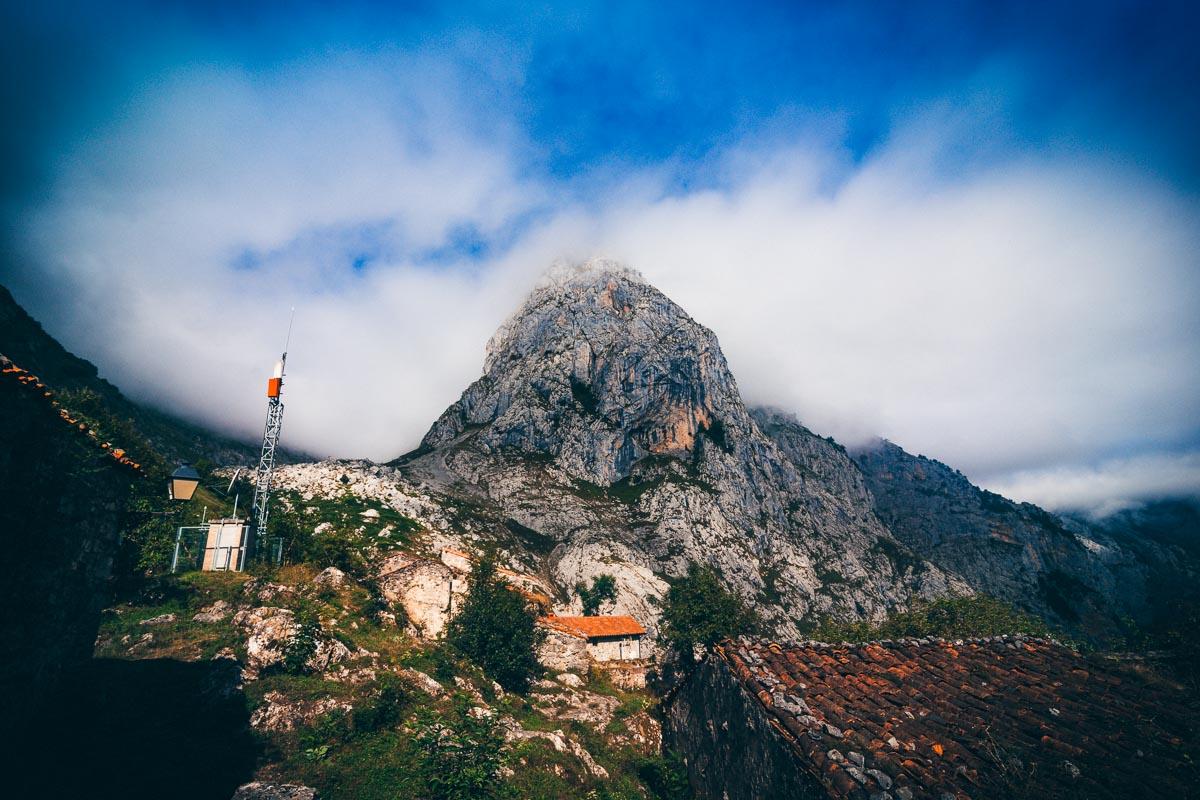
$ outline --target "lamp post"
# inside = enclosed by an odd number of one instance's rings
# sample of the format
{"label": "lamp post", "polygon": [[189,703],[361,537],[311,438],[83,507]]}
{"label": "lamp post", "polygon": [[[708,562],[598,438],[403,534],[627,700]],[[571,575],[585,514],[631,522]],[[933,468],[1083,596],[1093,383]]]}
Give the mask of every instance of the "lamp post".
{"label": "lamp post", "polygon": [[171,500],[186,501],[191,499],[200,481],[200,474],[186,462],[178,467],[170,476],[168,487],[169,496]]}

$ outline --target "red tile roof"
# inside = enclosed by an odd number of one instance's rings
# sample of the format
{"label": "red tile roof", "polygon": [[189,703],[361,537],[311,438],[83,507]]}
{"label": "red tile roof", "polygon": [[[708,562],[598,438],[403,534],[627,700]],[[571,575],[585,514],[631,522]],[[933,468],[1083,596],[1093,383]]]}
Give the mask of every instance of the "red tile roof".
{"label": "red tile roof", "polygon": [[13,363],[9,358],[0,353],[0,378],[9,378],[27,391],[40,397],[51,409],[55,409],[60,419],[78,433],[88,436],[101,450],[106,451],[115,462],[141,475],[146,475],[141,465],[128,456],[124,449],[114,447],[108,442],[101,443],[97,438],[96,432],[85,423],[73,416],[69,410],[61,407],[59,401],[52,399],[55,393],[34,375]]}
{"label": "red tile roof", "polygon": [[955,800],[1025,796],[1045,798],[1195,797],[1197,776],[1185,753],[1197,746],[1196,719],[1183,695],[1175,689],[1081,655],[1050,640],[1022,637],[994,637],[971,640],[905,640],[857,645],[809,643],[786,646],[741,638],[715,649],[750,695],[759,699],[772,726],[790,743],[811,775],[834,798],[869,798],[887,792],[898,800],[928,797]]}
{"label": "red tile roof", "polygon": [[582,638],[589,639],[614,636],[644,635],[646,631],[635,619],[629,616],[553,616],[540,617],[539,623],[549,628]]}

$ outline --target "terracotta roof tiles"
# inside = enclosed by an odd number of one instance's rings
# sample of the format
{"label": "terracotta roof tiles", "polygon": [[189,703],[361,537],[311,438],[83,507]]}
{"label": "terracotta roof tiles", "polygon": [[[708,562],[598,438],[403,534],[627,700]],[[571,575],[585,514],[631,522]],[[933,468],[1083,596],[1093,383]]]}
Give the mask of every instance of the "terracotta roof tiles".
{"label": "terracotta roof tiles", "polygon": [[546,627],[579,637],[588,639],[613,636],[631,636],[644,635],[646,631],[635,619],[629,616],[557,616],[553,615],[540,618],[539,622]]}
{"label": "terracotta roof tiles", "polygon": [[1012,796],[1113,798],[1193,796],[1197,793],[1186,750],[1197,743],[1195,720],[1180,692],[1090,660],[1051,640],[1022,637],[991,637],[950,641],[931,639],[832,645],[812,642],[786,646],[747,639],[726,642],[715,650],[750,694],[759,700],[773,725],[832,798],[869,798],[887,793],[903,800],[928,797],[964,800]]}

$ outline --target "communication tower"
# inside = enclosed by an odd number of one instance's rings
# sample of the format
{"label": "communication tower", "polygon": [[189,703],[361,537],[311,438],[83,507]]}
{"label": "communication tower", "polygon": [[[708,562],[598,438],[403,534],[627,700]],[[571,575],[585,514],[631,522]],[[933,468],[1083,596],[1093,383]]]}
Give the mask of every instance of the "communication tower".
{"label": "communication tower", "polygon": [[277,447],[282,425],[284,406],[282,402],[283,381],[285,374],[287,353],[294,316],[294,309],[292,309],[292,319],[289,323],[288,335],[281,358],[276,364],[272,376],[267,381],[267,414],[260,460],[257,468],[255,491],[251,512],[251,521],[254,528],[255,539],[260,541],[266,535],[269,512],[269,500]]}

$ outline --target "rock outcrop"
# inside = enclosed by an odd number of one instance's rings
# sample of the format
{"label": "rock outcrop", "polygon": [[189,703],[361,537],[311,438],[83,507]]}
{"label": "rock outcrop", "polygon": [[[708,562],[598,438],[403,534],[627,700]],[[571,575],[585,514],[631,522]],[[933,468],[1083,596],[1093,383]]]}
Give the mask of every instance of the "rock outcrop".
{"label": "rock outcrop", "polygon": [[297,784],[281,784],[255,781],[239,787],[231,800],[319,800],[318,793],[310,787]]}
{"label": "rock outcrop", "polygon": [[[246,645],[247,663],[243,673],[247,679],[257,678],[264,670],[279,664],[284,660],[286,647],[301,628],[292,610],[272,607],[260,607],[239,612],[233,619],[233,623],[247,634]],[[338,640],[325,636],[319,636],[312,652],[305,664],[306,668],[315,672],[321,672],[351,656],[349,649]]]}
{"label": "rock outcrop", "polygon": [[466,593],[467,583],[464,576],[442,563],[401,553],[383,558],[377,565],[377,581],[383,595],[387,600],[403,609],[408,622],[419,636],[432,639],[440,635]]}

